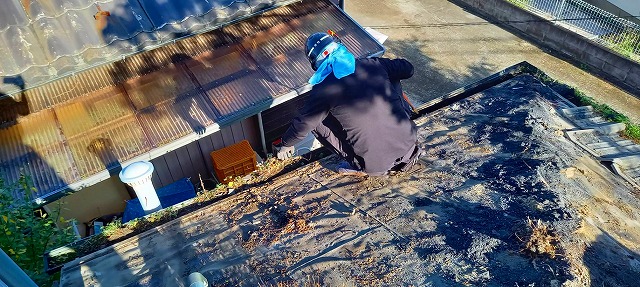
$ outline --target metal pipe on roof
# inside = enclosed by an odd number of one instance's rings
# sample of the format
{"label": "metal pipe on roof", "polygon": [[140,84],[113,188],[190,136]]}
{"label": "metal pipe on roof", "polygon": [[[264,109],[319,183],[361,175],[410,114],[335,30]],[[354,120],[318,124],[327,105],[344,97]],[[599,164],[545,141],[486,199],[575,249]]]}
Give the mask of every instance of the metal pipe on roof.
{"label": "metal pipe on roof", "polygon": [[38,287],[15,262],[0,248],[0,266],[3,266],[0,269],[0,281],[10,287]]}
{"label": "metal pipe on roof", "polygon": [[339,0],[339,3],[338,4],[340,9],[344,11],[345,7],[345,0]]}
{"label": "metal pipe on roof", "polygon": [[259,112],[257,115],[261,141],[262,146],[264,155],[266,156],[267,154],[267,148],[265,136],[263,123],[262,116],[262,112]]}

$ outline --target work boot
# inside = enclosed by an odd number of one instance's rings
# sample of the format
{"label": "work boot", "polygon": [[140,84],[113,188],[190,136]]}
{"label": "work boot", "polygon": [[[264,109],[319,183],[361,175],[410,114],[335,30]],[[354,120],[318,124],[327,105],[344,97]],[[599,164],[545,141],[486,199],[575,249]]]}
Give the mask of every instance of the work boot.
{"label": "work boot", "polygon": [[411,155],[408,160],[405,161],[398,164],[392,168],[390,169],[389,174],[395,174],[399,172],[406,172],[412,169],[412,167],[416,164],[420,157],[424,155],[424,151],[420,147],[419,145],[416,145]]}
{"label": "work boot", "polygon": [[419,159],[420,157],[424,155],[424,152],[420,146],[416,145],[416,147],[413,153],[408,161],[405,166],[403,166],[400,170],[400,171],[405,172],[411,169],[416,163]]}
{"label": "work boot", "polygon": [[368,175],[364,172],[359,170],[354,169],[347,161],[341,161],[336,167],[336,172],[341,175],[350,176],[354,176],[363,177]]}

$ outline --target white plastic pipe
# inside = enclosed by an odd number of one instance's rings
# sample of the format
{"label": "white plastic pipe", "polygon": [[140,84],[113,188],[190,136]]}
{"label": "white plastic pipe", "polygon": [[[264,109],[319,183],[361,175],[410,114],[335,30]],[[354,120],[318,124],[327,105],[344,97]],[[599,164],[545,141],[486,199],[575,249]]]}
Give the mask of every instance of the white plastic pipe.
{"label": "white plastic pipe", "polygon": [[161,203],[151,180],[154,168],[150,162],[146,161],[138,161],[140,162],[135,162],[129,165],[122,170],[119,175],[121,181],[133,188],[145,213],[148,214],[162,209]]}
{"label": "white plastic pipe", "polygon": [[201,273],[197,272],[192,272],[188,277],[188,287],[204,287],[209,286],[207,280]]}

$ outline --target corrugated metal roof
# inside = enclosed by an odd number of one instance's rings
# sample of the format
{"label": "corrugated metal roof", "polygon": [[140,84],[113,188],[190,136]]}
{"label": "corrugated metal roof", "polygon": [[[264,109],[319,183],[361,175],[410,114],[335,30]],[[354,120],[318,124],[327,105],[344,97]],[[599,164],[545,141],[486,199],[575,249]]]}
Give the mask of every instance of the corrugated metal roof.
{"label": "corrugated metal roof", "polygon": [[[218,25],[233,21],[271,7],[288,3],[292,0],[91,0],[5,0],[0,11],[0,55],[0,78],[19,76],[23,79],[26,88],[34,87],[44,83],[96,65],[115,61],[139,51],[169,43],[182,36],[197,34],[210,30]],[[0,94],[13,94],[21,89],[15,85],[0,82]]]}
{"label": "corrugated metal roof", "polygon": [[140,157],[152,158],[188,142],[215,132],[220,126],[259,112],[274,104],[294,97],[301,86],[309,88],[306,82],[312,72],[302,50],[306,34],[331,28],[338,32],[349,49],[361,57],[383,53],[383,48],[338,9],[326,0],[310,0],[279,8],[243,22],[179,41],[174,44],[138,54],[116,62],[83,71],[25,92],[13,98],[5,98],[0,102],[0,175],[13,184],[24,174],[32,178],[37,191],[34,197],[37,201],[46,201],[58,197],[57,193],[71,186],[84,186],[103,179],[105,172]]}

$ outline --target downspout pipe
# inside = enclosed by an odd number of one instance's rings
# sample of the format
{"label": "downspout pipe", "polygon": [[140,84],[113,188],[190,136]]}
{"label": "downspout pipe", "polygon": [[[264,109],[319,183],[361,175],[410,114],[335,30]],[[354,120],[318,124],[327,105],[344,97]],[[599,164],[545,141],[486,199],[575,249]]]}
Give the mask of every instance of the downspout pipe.
{"label": "downspout pipe", "polygon": [[0,250],[0,266],[2,266],[0,269],[0,281],[10,287],[38,287],[29,276],[18,266],[15,263],[1,248]]}
{"label": "downspout pipe", "polygon": [[340,9],[344,11],[345,7],[345,0],[339,0],[338,5]]}
{"label": "downspout pipe", "polygon": [[262,112],[260,112],[257,114],[259,129],[261,142],[264,155],[266,157],[268,153],[267,152],[267,148],[265,136],[263,121],[262,116]]}

